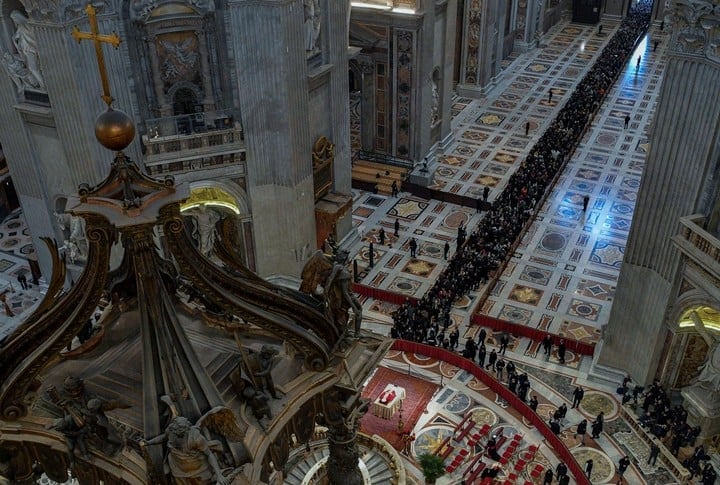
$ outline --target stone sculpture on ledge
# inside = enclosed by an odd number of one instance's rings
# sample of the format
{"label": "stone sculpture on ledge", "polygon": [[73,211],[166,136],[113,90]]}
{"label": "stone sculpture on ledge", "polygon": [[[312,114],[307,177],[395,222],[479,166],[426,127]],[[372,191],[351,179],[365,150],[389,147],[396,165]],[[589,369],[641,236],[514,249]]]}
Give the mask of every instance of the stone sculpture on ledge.
{"label": "stone sculpture on ledge", "polygon": [[164,466],[166,472],[170,474],[178,484],[211,484],[227,485],[235,483],[235,478],[242,473],[242,467],[223,469],[214,450],[222,451],[222,446],[220,442],[206,438],[204,428],[215,432],[232,441],[241,441],[244,435],[231,410],[223,406],[216,406],[202,416],[193,424],[185,417],[177,415],[177,411],[169,397],[163,395],[163,401],[167,403],[172,411],[173,417],[163,433],[145,442],[141,442],[142,447],[165,444],[167,448]]}
{"label": "stone sculpture on ledge", "polygon": [[[318,249],[306,263],[301,273],[302,283],[299,290],[322,300],[326,317],[339,329],[350,328],[351,334],[355,336],[359,335],[362,318],[362,307],[359,301],[352,292],[352,276],[346,267],[348,252],[340,250],[336,253],[333,261],[322,252]],[[350,326],[348,309],[353,310],[353,327]]]}

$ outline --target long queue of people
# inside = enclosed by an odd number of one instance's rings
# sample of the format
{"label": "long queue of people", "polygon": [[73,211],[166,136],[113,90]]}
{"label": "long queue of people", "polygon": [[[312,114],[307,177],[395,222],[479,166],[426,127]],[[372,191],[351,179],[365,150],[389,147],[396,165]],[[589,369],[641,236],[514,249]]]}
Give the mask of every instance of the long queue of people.
{"label": "long queue of people", "polygon": [[510,178],[506,187],[494,202],[475,230],[466,238],[463,226],[459,232],[465,240],[430,290],[415,304],[408,301],[399,307],[393,315],[392,337],[439,345],[444,342],[434,337],[446,332],[451,323],[450,310],[455,301],[488,280],[492,272],[498,271],[513,245],[522,235],[523,229],[538,208],[546,192],[551,189],[552,182],[579,141],[632,52],[640,36],[645,33],[649,25],[651,4],[641,1],[623,21],[600,55],[595,64],[580,82],[565,105],[516,171]]}

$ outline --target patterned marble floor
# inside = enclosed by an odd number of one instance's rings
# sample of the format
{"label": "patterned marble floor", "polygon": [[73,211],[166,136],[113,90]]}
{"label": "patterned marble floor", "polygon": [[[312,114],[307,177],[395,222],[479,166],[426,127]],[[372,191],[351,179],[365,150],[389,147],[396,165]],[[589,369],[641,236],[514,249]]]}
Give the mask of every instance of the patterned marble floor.
{"label": "patterned marble floor", "polygon": [[[42,281],[39,287],[32,284],[30,280],[30,268],[26,258],[34,252],[31,238],[21,211],[17,210],[6,217],[0,224],[0,293],[5,293],[12,315],[0,309],[0,342],[11,333],[36,305],[45,293],[45,289]],[[25,273],[30,287],[24,291],[18,282],[16,277],[21,273]]]}
{"label": "patterned marble floor", "polygon": [[[647,132],[659,92],[665,60],[667,32],[661,33],[655,26],[641,45],[611,92],[538,217],[526,235],[492,295],[481,310],[493,316],[590,341],[597,340],[602,325],[607,322],[649,142]],[[499,193],[618,27],[606,21],[602,37],[591,27],[562,23],[546,34],[547,47],[508,58],[498,86],[483,99],[456,98],[453,108],[453,140],[440,154],[435,186],[449,192],[477,196],[486,185],[491,188],[490,201]],[[361,265],[363,283],[409,295],[422,296],[446,266],[442,249],[447,240],[454,247],[458,226],[465,225],[471,231],[483,216],[474,210],[435,200],[423,200],[403,192],[397,199],[354,190],[353,225],[359,230],[342,244]],[[615,462],[627,452],[639,457],[646,452],[628,427],[616,418],[618,406],[611,389],[589,389],[587,403],[579,410],[571,410],[565,426],[595,415],[599,409],[608,409],[608,426],[601,438],[580,446],[566,429],[562,437],[583,463],[587,456],[596,457],[597,484],[613,480]],[[508,356],[531,375],[532,389],[541,399],[541,411],[549,412],[563,402],[568,402],[575,384],[586,385],[587,360],[571,355],[566,366],[560,366],[554,356],[548,360],[535,358],[524,340],[512,340]],[[453,422],[453,407],[467,398],[469,405],[490,409],[497,420],[525,427],[496,401],[474,388],[463,374],[431,362],[410,362],[415,372],[429,379],[445,378],[452,395],[438,394],[415,430],[431,441],[433,430],[444,427],[439,418]],[[0,226],[0,285],[16,285],[17,271],[27,270],[25,241],[9,242],[23,233],[15,213]],[[364,302],[367,327],[388,335],[393,304],[369,300]],[[474,293],[456,303],[452,317],[465,336],[473,336],[478,329],[468,327],[468,319],[478,304]],[[634,465],[629,472],[633,483],[669,483],[666,471],[642,469],[642,476]],[[386,366],[407,369],[408,355],[388,355]],[[8,333],[17,317],[9,318],[0,314],[0,340]],[[40,293],[16,292],[22,306],[33,305]],[[410,260],[408,242],[412,236],[418,240],[418,259]],[[368,268],[368,242],[374,241],[374,268]],[[381,226],[387,231],[386,246],[380,246],[376,235]],[[588,213],[582,212],[582,195],[591,195]],[[398,237],[393,235],[395,219],[402,225]],[[626,113],[632,118],[627,128],[623,128]],[[636,73],[635,58],[642,54],[640,66]],[[652,50],[653,41],[661,41],[656,53]],[[552,464],[555,459],[549,451],[544,456]],[[496,337],[489,335],[491,348]]]}
{"label": "patterned marble floor", "polygon": [[[661,83],[667,34],[654,27],[641,43],[615,85],[555,187],[486,303],[478,310],[474,293],[457,304],[452,319],[464,327],[475,309],[489,315],[570,336],[583,341],[596,341],[609,315],[649,141],[646,130],[652,118]],[[518,56],[503,73],[501,83],[484,99],[457,98],[453,107],[458,111],[453,121],[454,140],[440,153],[435,185],[442,190],[476,197],[486,185],[491,189],[489,200],[493,201],[554,117],[618,26],[606,22],[602,37],[592,27],[563,23],[547,34],[548,47]],[[434,200],[423,200],[404,192],[397,198],[354,191],[353,223],[362,237],[348,238],[344,245],[361,266],[362,283],[417,297],[422,296],[444,269],[443,245],[450,241],[452,257],[458,226],[465,225],[471,232],[484,215],[472,209]],[[365,308],[378,325],[387,324],[392,305],[369,301]],[[418,259],[410,260],[408,243],[412,236],[418,241]],[[374,241],[374,268],[368,268],[368,242]],[[380,226],[390,235],[380,247],[377,235]],[[584,194],[591,196],[587,213],[581,211]],[[399,237],[392,236],[395,219],[401,223]],[[623,127],[625,115],[631,116],[628,128]],[[656,52],[652,50],[653,41],[661,41]],[[638,55],[642,56],[639,70],[635,68]],[[387,333],[387,327],[375,329]]]}
{"label": "patterned marble floor", "polygon": [[[479,329],[468,325],[470,315],[475,311],[589,342],[598,341],[602,326],[608,321],[649,142],[648,132],[661,86],[668,32],[652,27],[629,61],[537,217],[482,309],[474,292],[456,303],[451,316],[465,338],[473,337]],[[486,185],[491,189],[489,200],[493,201],[569,96],[618,26],[604,21],[604,35],[598,35],[595,28],[563,22],[546,34],[547,47],[516,56],[503,72],[499,85],[482,99],[455,98],[453,109],[453,139],[439,155],[435,183],[440,190],[477,197]],[[361,267],[361,283],[421,298],[447,265],[442,252],[446,240],[451,244],[450,258],[454,253],[458,226],[465,225],[470,233],[484,214],[437,200],[424,200],[403,192],[396,198],[354,191],[353,224],[359,230],[342,242]],[[520,365],[526,364],[545,395],[554,396],[554,406],[567,402],[574,384],[585,385],[592,397],[587,406],[617,405],[612,389],[586,382],[589,359],[571,354],[566,365],[560,365],[555,354],[546,360],[537,357],[537,345],[524,339],[512,339],[508,355]],[[606,483],[613,479],[614,464],[624,453],[638,458],[638,465],[647,452],[620,418],[611,422],[600,439],[587,448],[572,442],[571,433],[563,432],[563,437],[581,462],[600,452],[609,457],[607,475],[593,477],[593,483]],[[394,304],[364,299],[365,327],[388,335]],[[632,483],[672,483],[665,469],[633,468]],[[418,242],[417,258],[411,261],[408,242],[413,236]],[[368,242],[374,241],[374,267],[368,268]],[[389,236],[381,247],[377,233],[381,226]],[[591,196],[587,213],[581,209],[584,194]],[[401,226],[398,237],[393,236],[395,219]],[[488,352],[495,344],[495,337],[490,335]],[[576,423],[579,417],[571,416],[568,421]],[[625,128],[626,114],[631,118]]]}
{"label": "patterned marble floor", "polygon": [[[521,451],[534,444],[540,447],[538,455],[519,473],[523,480],[531,480],[530,471],[537,464],[555,469],[560,460],[543,440],[542,435],[496,394],[470,374],[452,365],[426,357],[392,350],[387,355],[381,366],[441,385],[413,429],[417,438],[412,447],[411,458],[426,452],[433,452],[452,431],[465,415],[472,413],[479,426],[487,422],[494,431],[503,428],[505,435],[519,433],[523,435]],[[631,428],[620,418],[620,405],[614,397],[602,392],[589,390],[578,409],[570,409],[562,423],[560,437],[581,465],[591,458],[594,463],[592,483],[617,483],[616,464],[621,457],[629,453],[639,459],[625,474],[626,483],[672,483],[672,477],[664,467],[646,465],[647,447]],[[519,371],[528,373],[531,385],[530,394],[536,396],[539,402],[538,413],[549,418],[562,403],[567,404],[577,381],[570,377],[547,372],[535,363],[521,358],[515,361]],[[584,444],[574,433],[577,423],[584,418],[591,422],[600,411],[604,412],[606,433],[596,440],[587,435]],[[443,478],[443,483],[459,483],[466,468],[461,465],[455,472]],[[388,420],[388,429],[397,429],[398,413]],[[499,477],[504,479],[513,469],[512,463],[504,468]],[[465,444],[471,455],[463,463],[470,462],[476,450]],[[448,464],[456,457],[453,452],[444,462]],[[495,465],[494,461],[484,458],[488,466]]]}

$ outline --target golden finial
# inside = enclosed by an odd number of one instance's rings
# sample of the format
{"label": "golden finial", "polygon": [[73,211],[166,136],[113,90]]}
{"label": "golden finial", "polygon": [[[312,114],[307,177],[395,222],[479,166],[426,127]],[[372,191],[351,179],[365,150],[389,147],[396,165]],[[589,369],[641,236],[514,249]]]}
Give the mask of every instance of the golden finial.
{"label": "golden finial", "polygon": [[110,93],[109,82],[101,43],[108,43],[118,48],[121,42],[120,37],[115,33],[108,35],[99,33],[96,11],[92,4],[88,4],[85,10],[88,16],[90,25],[90,32],[82,32],[76,25],[72,32],[72,37],[79,43],[83,40],[92,40],[94,45],[103,89],[102,99],[108,105],[108,110],[99,116],[95,125],[95,131],[96,137],[102,145],[111,150],[120,151],[127,147],[133,140],[135,133],[135,127],[129,116],[121,111],[112,109],[113,98]]}

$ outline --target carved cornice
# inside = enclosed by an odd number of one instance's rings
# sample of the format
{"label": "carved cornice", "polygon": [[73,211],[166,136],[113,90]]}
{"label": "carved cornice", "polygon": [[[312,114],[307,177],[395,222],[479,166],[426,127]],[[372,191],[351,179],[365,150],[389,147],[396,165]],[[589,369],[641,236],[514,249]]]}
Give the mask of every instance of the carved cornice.
{"label": "carved cornice", "polygon": [[[136,22],[145,23],[153,16],[153,12],[158,8],[168,4],[178,5],[183,3],[194,11],[198,16],[203,17],[215,11],[215,4],[214,0],[186,0],[184,3],[177,0],[131,0],[129,7],[130,18]],[[163,18],[171,18],[173,14],[171,11],[163,15]],[[185,16],[188,14],[178,11],[177,15],[181,16]]]}
{"label": "carved cornice", "polygon": [[720,4],[711,0],[676,0],[673,12],[673,33],[671,43],[671,49],[678,53],[689,55],[705,57],[712,61],[720,63]]}
{"label": "carved cornice", "polygon": [[100,16],[117,13],[117,0],[93,0],[89,2],[86,0],[27,0],[24,2],[27,11],[30,18],[36,21],[46,23],[66,23],[75,21],[86,16],[85,9],[90,2],[96,10],[98,16]]}

